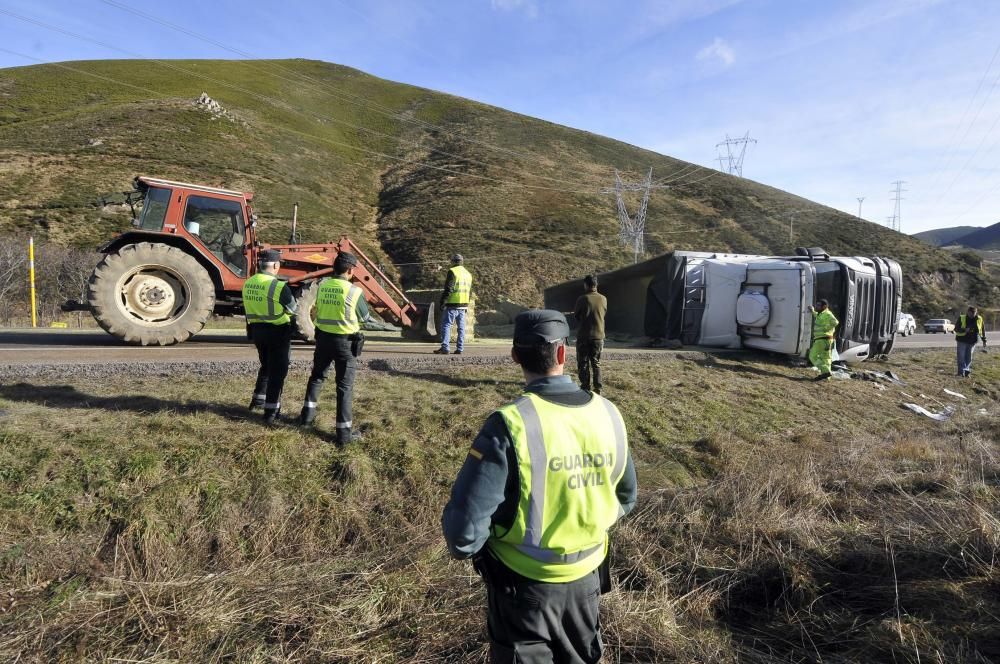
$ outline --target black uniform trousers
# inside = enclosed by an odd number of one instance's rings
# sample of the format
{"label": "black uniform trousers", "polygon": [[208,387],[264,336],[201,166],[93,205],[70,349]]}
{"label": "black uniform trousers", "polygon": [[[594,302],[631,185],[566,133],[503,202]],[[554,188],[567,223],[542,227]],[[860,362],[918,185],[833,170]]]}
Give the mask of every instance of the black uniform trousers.
{"label": "black uniform trousers", "polygon": [[578,339],[576,343],[578,373],[581,389],[588,391],[592,390],[600,394],[602,388],[600,363],[604,344],[604,340],[592,340]]}
{"label": "black uniform trousers", "polygon": [[577,580],[567,583],[547,583],[533,580],[514,573],[496,560],[484,561],[493,570],[484,577],[487,586],[488,608],[487,622],[491,645],[491,663],[496,664],[595,664],[600,660],[602,652],[599,613],[601,589],[600,571],[596,570]]}
{"label": "black uniform trousers", "polygon": [[358,362],[352,352],[352,341],[350,335],[335,335],[317,329],[312,371],[308,383],[305,400],[307,407],[316,408],[321,390],[331,365],[335,368],[337,399],[336,425],[338,442],[349,442],[352,424],[352,409],[353,387]]}
{"label": "black uniform trousers", "polygon": [[292,324],[276,325],[265,323],[253,323],[248,326],[248,334],[257,349],[260,365],[255,386],[253,399],[256,403],[264,394],[264,408],[269,411],[279,408],[284,383],[289,369],[292,332]]}

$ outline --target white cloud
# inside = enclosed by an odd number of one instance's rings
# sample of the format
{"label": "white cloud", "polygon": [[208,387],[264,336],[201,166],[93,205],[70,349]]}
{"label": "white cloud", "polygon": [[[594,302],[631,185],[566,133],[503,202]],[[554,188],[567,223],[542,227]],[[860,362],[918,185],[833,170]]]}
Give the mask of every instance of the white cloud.
{"label": "white cloud", "polygon": [[536,18],[538,14],[538,9],[535,0],[491,0],[491,6],[494,10],[501,11],[522,11],[530,18]]}
{"label": "white cloud", "polygon": [[699,51],[696,56],[697,61],[710,61],[717,60],[725,67],[731,66],[735,61],[735,53],[731,45],[723,39],[716,37],[713,42]]}

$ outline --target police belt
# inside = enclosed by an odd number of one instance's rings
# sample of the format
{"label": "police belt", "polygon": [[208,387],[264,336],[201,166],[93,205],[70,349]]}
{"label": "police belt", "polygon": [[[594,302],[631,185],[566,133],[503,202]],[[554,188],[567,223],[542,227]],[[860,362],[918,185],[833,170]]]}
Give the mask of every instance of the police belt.
{"label": "police belt", "polygon": [[[495,589],[510,594],[514,594],[518,585],[546,582],[526,577],[512,570],[497,558],[484,546],[472,559],[473,568],[478,573],[485,583]],[[600,590],[603,595],[612,590],[610,573],[611,545],[609,541],[607,554],[597,570],[600,577]]]}

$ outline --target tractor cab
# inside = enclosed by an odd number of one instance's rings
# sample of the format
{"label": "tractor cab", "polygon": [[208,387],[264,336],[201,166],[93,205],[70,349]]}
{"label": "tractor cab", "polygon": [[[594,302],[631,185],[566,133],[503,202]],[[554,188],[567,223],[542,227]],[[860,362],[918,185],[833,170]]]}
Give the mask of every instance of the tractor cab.
{"label": "tractor cab", "polygon": [[249,204],[252,199],[252,193],[203,186],[145,177],[138,177],[135,185],[143,196],[144,206],[133,223],[139,231],[168,234],[187,239],[199,249],[199,253],[220,269],[220,276],[225,284],[233,279],[242,280],[249,276],[251,269],[250,253],[254,246],[254,234],[252,210]]}

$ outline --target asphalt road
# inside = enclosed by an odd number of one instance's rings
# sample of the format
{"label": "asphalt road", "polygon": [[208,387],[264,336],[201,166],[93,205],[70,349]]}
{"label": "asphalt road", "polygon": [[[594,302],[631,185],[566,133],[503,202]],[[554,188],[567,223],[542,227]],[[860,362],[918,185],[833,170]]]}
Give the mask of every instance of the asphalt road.
{"label": "asphalt road", "polygon": [[[955,342],[953,334],[924,334],[920,333],[907,337],[896,336],[895,348],[928,348],[945,347],[949,348],[954,347]],[[987,337],[988,348],[991,345],[1000,346],[1000,332],[988,332]]]}
{"label": "asphalt road", "polygon": [[[252,360],[256,358],[255,350],[246,340],[242,330],[212,330],[203,332],[185,343],[166,347],[139,347],[126,345],[100,330],[20,330],[0,330],[0,365],[64,364],[79,365],[125,362],[133,363],[188,362]],[[408,341],[390,333],[372,333],[367,338],[364,355],[369,359],[415,357],[431,355],[436,344]],[[917,334],[907,338],[897,337],[897,349],[919,348],[954,347],[954,339],[951,335]],[[471,357],[500,357],[509,354],[510,341],[499,339],[477,340],[466,345],[465,355]],[[609,354],[620,355],[664,352],[609,342],[607,349]],[[313,346],[296,342],[292,348],[293,359],[307,359],[311,357]],[[989,341],[1000,347],[1000,332],[989,334]]]}

